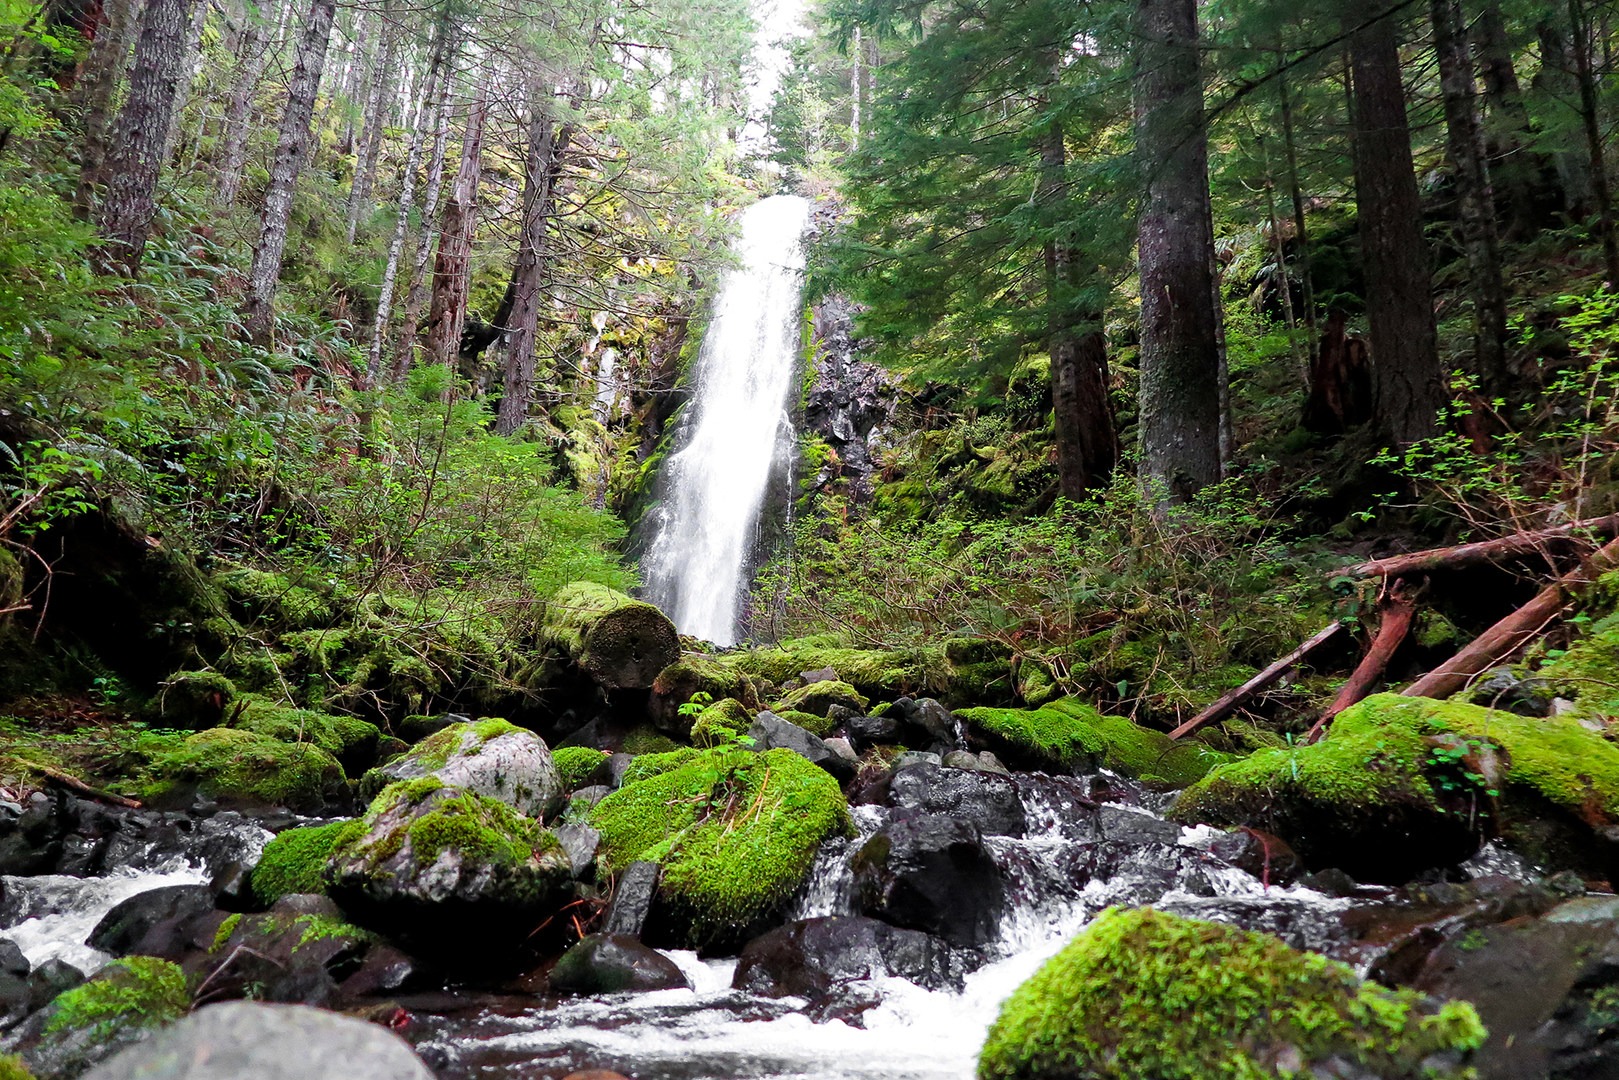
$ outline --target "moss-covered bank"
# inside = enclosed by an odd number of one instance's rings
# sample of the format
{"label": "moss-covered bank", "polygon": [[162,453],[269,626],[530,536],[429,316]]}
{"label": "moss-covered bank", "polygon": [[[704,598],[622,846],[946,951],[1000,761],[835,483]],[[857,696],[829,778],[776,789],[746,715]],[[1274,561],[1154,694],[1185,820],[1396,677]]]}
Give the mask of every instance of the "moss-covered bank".
{"label": "moss-covered bank", "polygon": [[993,750],[1007,760],[1027,767],[1068,771],[1103,767],[1148,781],[1176,787],[1188,785],[1231,758],[1194,740],[1172,743],[1163,733],[1138,726],[1126,718],[1103,715],[1089,704],[1067,697],[1036,709],[969,708],[956,711],[956,719],[967,726],[970,740]]}

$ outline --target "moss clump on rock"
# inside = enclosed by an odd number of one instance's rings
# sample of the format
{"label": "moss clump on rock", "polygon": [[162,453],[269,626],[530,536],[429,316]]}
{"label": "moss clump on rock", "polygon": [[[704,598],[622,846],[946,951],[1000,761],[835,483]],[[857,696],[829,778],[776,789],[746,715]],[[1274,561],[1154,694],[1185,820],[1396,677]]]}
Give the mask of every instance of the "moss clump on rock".
{"label": "moss clump on rock", "polygon": [[831,732],[836,725],[828,717],[795,710],[786,710],[773,713],[781,719],[804,729],[818,736],[825,736]]}
{"label": "moss clump on rock", "polygon": [[1176,787],[1191,783],[1230,758],[1194,741],[1175,743],[1159,732],[1138,726],[1126,718],[1103,715],[1092,706],[1074,699],[1063,699],[1037,709],[970,708],[956,711],[955,717],[968,727],[969,737],[1011,761],[1064,770],[1104,767],[1148,781]]}
{"label": "moss clump on rock", "polygon": [[361,719],[288,706],[257,695],[247,695],[242,699],[240,710],[229,722],[230,727],[251,732],[288,743],[309,743],[341,760],[359,763],[373,757],[382,734],[376,725]]}
{"label": "moss clump on rock", "polygon": [[248,731],[220,728],[200,732],[180,740],[153,739],[155,752],[139,791],[143,800],[160,808],[181,805],[198,795],[232,806],[283,806],[298,812],[314,813],[349,803],[349,786],[341,765],[327,752],[310,744],[289,744]]}
{"label": "moss clump on rock", "polygon": [[0,1080],[35,1080],[34,1074],[29,1070],[21,1057],[14,1055],[2,1055],[0,1059]]}
{"label": "moss clump on rock", "polygon": [[1575,642],[1562,654],[1542,665],[1537,674],[1544,679],[1558,696],[1574,700],[1579,716],[1610,721],[1619,717],[1619,612],[1594,623],[1584,637]]}
{"label": "moss clump on rock", "polygon": [[576,582],[561,589],[548,600],[541,630],[543,641],[565,654],[580,669],[605,688],[650,689],[657,675],[680,656],[679,638],[672,623],[658,608],[594,582]]}
{"label": "moss clump on rock", "polygon": [[322,893],[326,890],[323,875],[328,857],[346,823],[338,822],[325,825],[289,829],[279,834],[266,845],[259,862],[252,872],[250,882],[254,896],[262,903],[267,905],[287,894]]}
{"label": "moss clump on rock", "polygon": [[748,675],[732,666],[704,657],[688,654],[662,670],[653,681],[648,709],[654,724],[664,730],[683,735],[688,733],[692,723],[692,717],[680,715],[680,707],[700,693],[707,693],[712,700],[734,699],[756,712],[760,706],[757,690]]}
{"label": "moss clump on rock", "polygon": [[640,754],[635,756],[622,777],[621,786],[625,787],[649,778],[678,768],[702,756],[703,751],[694,748],[684,747],[661,752]]}
{"label": "moss clump on rock", "polygon": [[217,578],[238,612],[244,619],[267,622],[282,630],[295,630],[329,625],[336,615],[330,588],[326,585],[248,567],[236,567],[218,574]]}
{"label": "moss clump on rock", "polygon": [[565,789],[571,792],[592,782],[610,755],[603,751],[583,746],[560,747],[552,752],[553,763],[561,776]]}
{"label": "moss clump on rock", "polygon": [[851,685],[842,681],[818,681],[809,683],[787,693],[771,709],[778,714],[788,711],[801,711],[825,718],[833,705],[841,705],[863,715],[870,702]]}
{"label": "moss clump on rock", "polygon": [[1405,880],[1400,876],[1467,858],[1490,828],[1511,833],[1521,807],[1530,818],[1553,814],[1584,827],[1619,823],[1619,749],[1568,717],[1529,718],[1465,703],[1381,693],[1338,715],[1325,739],[1314,745],[1263,750],[1217,769],[1181,795],[1171,813],[1178,821],[1261,826],[1286,838],[1308,863],[1337,865],[1368,880]]}
{"label": "moss clump on rock", "polygon": [[451,724],[417,744],[402,756],[366,774],[360,782],[361,797],[372,798],[394,782],[431,776],[448,785],[464,788],[477,794],[503,801],[525,814],[540,819],[560,808],[565,791],[549,748],[537,734],[497,717]]}
{"label": "moss clump on rock", "polygon": [[813,638],[786,641],[774,648],[742,651],[726,655],[716,660],[755,677],[781,683],[810,671],[831,668],[840,679],[868,697],[892,697],[903,694],[944,696],[951,690],[951,665],[942,646],[889,650],[874,650],[840,647]]}
{"label": "moss clump on rock", "polygon": [[692,725],[691,738],[694,744],[700,747],[715,747],[734,741],[746,732],[752,721],[754,714],[736,699],[725,699],[707,706]]}
{"label": "moss clump on rock", "polygon": [[778,749],[760,753],[726,747],[689,756],[670,769],[631,783],[605,798],[590,814],[590,823],[602,833],[602,872],[615,873],[637,859],[656,861],[664,867],[658,896],[683,936],[693,944],[735,941],[757,922],[774,914],[802,883],[823,840],[850,827],[846,803],[837,782],[823,770],[791,751]]}
{"label": "moss clump on rock", "polygon": [[1464,1002],[1432,1003],[1412,990],[1390,990],[1361,980],[1347,964],[1296,951],[1274,937],[1142,909],[1109,909],[1005,1002],[980,1054],[979,1080],[1069,1080],[1076,1077],[1169,1080],[1311,1076],[1317,1065],[1341,1076],[1341,1063],[1351,1064],[1353,1073],[1395,1080],[1469,1076],[1465,1059],[1484,1042],[1486,1033],[1473,1008]]}
{"label": "moss clump on rock", "polygon": [[623,752],[637,755],[666,753],[681,748],[679,744],[662,732],[648,724],[634,728],[626,734],[621,745]]}
{"label": "moss clump on rock", "polygon": [[155,1027],[175,1021],[189,1010],[191,998],[185,974],[178,965],[161,959],[136,956],[113,961],[85,983],[60,993],[52,1002],[45,1028],[47,1035],[72,1031],[99,1041],[122,1029]]}
{"label": "moss clump on rock", "polygon": [[201,728],[214,726],[224,718],[227,708],[237,699],[237,688],[227,676],[215,671],[180,671],[162,682],[149,710],[159,725],[170,727]]}

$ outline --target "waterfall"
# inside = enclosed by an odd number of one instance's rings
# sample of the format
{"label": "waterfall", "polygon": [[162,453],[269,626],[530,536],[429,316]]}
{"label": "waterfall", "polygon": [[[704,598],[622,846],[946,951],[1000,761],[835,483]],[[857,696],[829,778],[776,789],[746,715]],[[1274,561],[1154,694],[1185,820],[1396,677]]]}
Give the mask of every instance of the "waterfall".
{"label": "waterfall", "polygon": [[666,610],[680,631],[725,646],[737,642],[738,614],[746,590],[760,516],[775,467],[791,449],[793,432],[788,408],[798,358],[803,239],[808,220],[809,202],[796,196],[776,196],[759,201],[743,212],[737,250],[740,264],[725,273],[697,359],[693,397],[661,481],[666,495],[655,522],[655,534],[644,561],[648,598]]}

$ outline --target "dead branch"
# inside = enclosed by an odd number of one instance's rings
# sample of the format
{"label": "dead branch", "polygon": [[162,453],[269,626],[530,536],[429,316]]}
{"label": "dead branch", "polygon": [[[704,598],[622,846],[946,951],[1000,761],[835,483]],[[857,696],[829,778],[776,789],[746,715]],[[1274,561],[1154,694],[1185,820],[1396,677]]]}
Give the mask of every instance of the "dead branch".
{"label": "dead branch", "polygon": [[1403,588],[1403,582],[1398,581],[1385,590],[1379,606],[1382,613],[1379,626],[1369,651],[1343,686],[1329,708],[1309,731],[1305,741],[1311,743],[1318,740],[1331,720],[1342,711],[1366,697],[1382,677],[1392,657],[1411,629],[1416,611],[1415,597]]}
{"label": "dead branch", "polygon": [[1191,719],[1173,730],[1168,737],[1172,740],[1177,740],[1225,716],[1252,696],[1270,685],[1309,654],[1342,631],[1342,623],[1334,621],[1302,644],[1297,649],[1276,661],[1237,688],[1229,692]]}
{"label": "dead branch", "polygon": [[89,798],[130,809],[139,809],[142,805],[137,801],[94,787],[77,778],[49,767],[35,764],[30,762],[29,765],[41,774],[48,781]]}
{"label": "dead branch", "polygon": [[1619,513],[1540,530],[1520,533],[1492,540],[1432,549],[1374,560],[1343,570],[1343,574],[1361,577],[1381,576],[1398,577],[1425,573],[1436,570],[1453,570],[1541,552],[1548,544],[1587,537],[1607,537],[1619,532]]}

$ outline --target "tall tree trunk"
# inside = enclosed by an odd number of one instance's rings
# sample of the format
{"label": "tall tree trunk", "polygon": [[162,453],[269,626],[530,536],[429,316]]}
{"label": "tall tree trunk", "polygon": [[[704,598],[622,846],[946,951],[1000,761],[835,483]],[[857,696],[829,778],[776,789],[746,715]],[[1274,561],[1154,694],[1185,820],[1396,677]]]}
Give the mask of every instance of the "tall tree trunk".
{"label": "tall tree trunk", "polygon": [[1534,89],[1554,118],[1554,129],[1549,133],[1552,157],[1563,191],[1565,211],[1574,219],[1582,220],[1591,214],[1595,201],[1589,153],[1576,148],[1575,129],[1582,129],[1581,111],[1578,106],[1580,90],[1568,41],[1554,17],[1549,15],[1536,25],[1542,65],[1533,82]]}
{"label": "tall tree trunk", "polygon": [[1488,398],[1503,392],[1507,382],[1506,358],[1507,308],[1501,269],[1501,253],[1483,131],[1476,107],[1476,92],[1460,0],[1431,0],[1430,10],[1446,120],[1448,150],[1455,173],[1459,227],[1468,264],[1470,286],[1474,304],[1476,365]]}
{"label": "tall tree trunk", "polygon": [[1278,76],[1278,89],[1283,130],[1284,146],[1298,253],[1297,258],[1300,275],[1304,322],[1307,328],[1307,347],[1310,366],[1313,367],[1319,349],[1312,268],[1306,218],[1306,210],[1299,169],[1291,97],[1285,72]]}
{"label": "tall tree trunk", "polygon": [[137,274],[155,210],[155,195],[166,137],[178,94],[184,56],[185,37],[196,0],[151,0],[145,13],[133,63],[128,94],[110,135],[110,151],[106,159],[107,190],[100,217],[101,232],[107,241],[106,256],[133,276]]}
{"label": "tall tree trunk", "polygon": [[395,59],[400,36],[390,17],[390,12],[386,7],[381,16],[380,61],[373,65],[362,120],[362,133],[347,207],[346,234],[347,242],[353,244],[360,218],[370,210],[371,192],[384,129],[390,112],[387,91],[393,80]]}
{"label": "tall tree trunk", "polygon": [[1445,401],[1445,386],[1437,348],[1429,251],[1422,231],[1420,198],[1414,171],[1398,47],[1396,16],[1390,12],[1361,28],[1351,40],[1353,118],[1357,201],[1374,382],[1374,418],[1385,437],[1402,447],[1434,433],[1437,413]]}
{"label": "tall tree trunk", "polygon": [[249,10],[248,17],[250,21],[239,50],[239,58],[232,75],[231,92],[224,117],[224,143],[219,155],[218,199],[226,209],[233,207],[239,195],[242,176],[245,165],[255,96],[271,53],[270,46],[273,28],[263,12]]}
{"label": "tall tree trunk", "polygon": [[411,212],[414,206],[416,180],[425,134],[438,128],[438,114],[443,105],[443,85],[447,82],[445,28],[441,25],[435,29],[433,49],[421,95],[429,112],[424,123],[418,110],[418,122],[414,125],[405,164],[401,173],[400,193],[394,231],[390,241],[374,322],[367,369],[367,385],[375,386],[381,375],[382,354],[387,337],[398,268],[409,227]]}
{"label": "tall tree trunk", "polygon": [[[395,356],[393,378],[402,381],[413,363],[423,309],[429,294],[429,284],[426,271],[438,225],[449,130],[450,65],[447,69],[435,112],[434,139],[424,190],[424,200],[421,217],[421,230],[414,259],[401,332]],[[448,36],[455,32],[453,24],[445,23],[441,32]],[[456,52],[452,44],[446,51],[446,65]]]}
{"label": "tall tree trunk", "polygon": [[861,27],[854,27],[850,56],[851,104],[850,149],[858,151],[861,137],[862,115],[862,74],[863,48]]}
{"label": "tall tree trunk", "polygon": [[370,35],[372,28],[372,20],[365,11],[357,11],[354,16],[354,29],[353,38],[345,54],[345,59],[334,81],[333,103],[343,109],[343,123],[337,146],[338,153],[346,155],[353,152],[358,118],[353,106],[355,98],[354,87],[364,81],[363,72],[375,69],[375,59],[371,55]]}
{"label": "tall tree trunk", "polygon": [[450,366],[456,362],[467,307],[471,248],[477,217],[477,198],[481,175],[484,128],[487,110],[486,80],[482,80],[469,112],[463,139],[461,161],[450,199],[446,202],[433,271],[433,282],[426,343],[428,362]]}
{"label": "tall tree trunk", "polygon": [[1140,433],[1144,477],[1162,490],[1156,496],[1180,500],[1221,478],[1219,363],[1209,213],[1206,130],[1194,0],[1139,0],[1136,15],[1137,62],[1134,80],[1136,142],[1144,184],[1138,243],[1141,298],[1140,359]]}
{"label": "tall tree trunk", "polygon": [[267,346],[273,337],[274,306],[296,184],[309,152],[312,137],[311,120],[327,53],[337,0],[313,0],[300,37],[285,110],[279,127],[277,147],[263,209],[263,221],[250,272],[244,324],[250,339]]}
{"label": "tall tree trunk", "polygon": [[170,125],[165,134],[163,157],[165,161],[173,157],[178,146],[184,111],[191,99],[202,62],[202,40],[211,4],[205,0],[199,0],[195,7],[190,27],[185,40],[185,47],[181,74],[176,91],[176,101],[171,113]]}
{"label": "tall tree trunk", "polygon": [[1513,61],[1513,52],[1499,0],[1485,0],[1476,28],[1475,41],[1486,107],[1485,132],[1489,171],[1498,207],[1505,210],[1509,236],[1521,238],[1532,234],[1535,228],[1535,185],[1541,169],[1541,155],[1531,149],[1532,133],[1530,119]]}
{"label": "tall tree trunk", "polygon": [[76,212],[84,219],[90,216],[98,192],[107,181],[105,170],[112,105],[127,67],[131,43],[140,20],[143,0],[106,0],[103,6],[105,21],[93,40],[82,75],[73,92],[82,114],[83,136],[79,178],[74,200]]}
{"label": "tall tree trunk", "polygon": [[1606,171],[1600,108],[1592,57],[1592,28],[1586,14],[1583,0],[1567,0],[1572,32],[1571,44],[1579,90],[1580,112],[1590,164],[1590,172],[1607,277],[1610,282],[1619,284],[1619,236],[1616,231],[1610,186]]}

